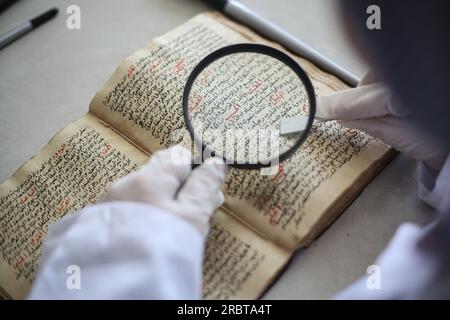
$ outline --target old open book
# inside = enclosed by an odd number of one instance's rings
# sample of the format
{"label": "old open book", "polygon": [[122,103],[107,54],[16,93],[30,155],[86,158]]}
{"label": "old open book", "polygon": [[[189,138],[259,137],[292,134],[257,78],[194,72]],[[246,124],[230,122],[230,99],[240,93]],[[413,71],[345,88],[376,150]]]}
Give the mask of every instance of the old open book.
{"label": "old open book", "polygon": [[[14,175],[0,186],[0,295],[9,298],[25,298],[30,288],[38,266],[41,249],[48,225],[66,214],[97,202],[114,180],[136,169],[147,161],[153,152],[174,143],[173,131],[184,127],[181,103],[183,86],[192,68],[209,52],[228,44],[246,42],[259,42],[282,48],[267,41],[248,29],[229,20],[217,13],[206,13],[195,17],[176,29],[158,38],[122,62],[109,80],[93,99],[86,115],[62,129],[37,155],[20,167]],[[282,269],[297,248],[307,245],[337,217],[362,189],[393,156],[394,150],[361,132],[346,129],[334,122],[315,124],[311,135],[299,151],[280,166],[274,175],[260,175],[258,171],[229,169],[224,186],[226,202],[214,215],[204,260],[204,298],[258,298]],[[320,70],[311,63],[300,58],[294,57],[308,73],[319,95],[347,88],[339,79]]]}

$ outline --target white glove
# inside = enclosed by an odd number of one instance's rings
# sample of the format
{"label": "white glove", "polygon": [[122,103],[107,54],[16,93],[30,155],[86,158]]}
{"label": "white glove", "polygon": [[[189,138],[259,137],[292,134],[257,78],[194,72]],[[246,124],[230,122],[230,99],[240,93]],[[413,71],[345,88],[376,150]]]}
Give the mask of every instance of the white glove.
{"label": "white glove", "polygon": [[446,158],[448,153],[434,144],[431,139],[418,129],[414,127],[411,119],[405,111],[401,110],[399,104],[394,100],[390,91],[384,84],[380,82],[369,84],[374,79],[374,75],[369,73],[361,82],[357,88],[349,89],[318,98],[317,113],[317,118],[328,119],[337,119],[340,123],[346,127],[364,131],[370,135],[392,146],[396,149],[403,152],[414,159],[423,161],[432,168],[440,170]]}
{"label": "white glove", "polygon": [[191,156],[188,150],[179,145],[157,152],[151,157],[148,164],[127,176],[123,177],[113,184],[102,200],[102,202],[123,201],[130,201],[146,203],[159,207],[175,214],[195,226],[205,237],[209,230],[209,221],[212,214],[224,202],[224,197],[220,188],[224,180],[225,170],[225,165],[221,159],[215,158],[209,158],[199,167],[192,171]]}

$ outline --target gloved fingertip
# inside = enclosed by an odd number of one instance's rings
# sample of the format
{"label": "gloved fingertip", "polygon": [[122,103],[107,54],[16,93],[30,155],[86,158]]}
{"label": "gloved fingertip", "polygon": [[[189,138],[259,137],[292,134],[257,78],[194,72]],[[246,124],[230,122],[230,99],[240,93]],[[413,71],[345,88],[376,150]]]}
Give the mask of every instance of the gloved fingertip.
{"label": "gloved fingertip", "polygon": [[222,184],[224,180],[226,169],[226,165],[223,159],[216,157],[212,157],[205,160],[202,166],[203,167],[207,170],[211,172],[214,172],[217,177],[218,177],[220,184]]}
{"label": "gloved fingertip", "polygon": [[224,164],[224,160],[222,158],[216,157],[209,157],[211,158],[207,158],[204,162],[204,163],[213,164]]}
{"label": "gloved fingertip", "polygon": [[345,127],[350,127],[347,125],[353,121],[341,120],[337,120],[336,122],[341,125]]}
{"label": "gloved fingertip", "polygon": [[360,130],[360,126],[358,126],[358,120],[337,120],[337,124],[338,123],[343,126],[350,129],[356,129]]}
{"label": "gloved fingertip", "polygon": [[185,148],[181,145],[177,144],[179,145],[172,146],[166,150],[170,153],[170,161],[175,164],[181,164],[190,165],[192,161],[192,155],[190,151]]}
{"label": "gloved fingertip", "polygon": [[204,162],[205,165],[212,166],[218,170],[225,172],[226,166],[226,165],[223,159],[221,158],[216,157],[213,157],[206,159]]}
{"label": "gloved fingertip", "polygon": [[333,97],[327,96],[320,96],[317,98],[316,111],[316,116],[317,118],[326,119],[335,119],[336,116],[334,111],[331,106],[332,98]]}

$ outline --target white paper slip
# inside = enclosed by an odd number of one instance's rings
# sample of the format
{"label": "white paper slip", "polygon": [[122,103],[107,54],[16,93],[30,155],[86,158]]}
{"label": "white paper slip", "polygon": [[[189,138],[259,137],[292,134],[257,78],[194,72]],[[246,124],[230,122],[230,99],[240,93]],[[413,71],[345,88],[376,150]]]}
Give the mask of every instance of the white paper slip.
{"label": "white paper slip", "polygon": [[308,121],[308,117],[294,117],[292,118],[282,118],[280,121],[280,135],[285,135],[298,132],[305,130]]}

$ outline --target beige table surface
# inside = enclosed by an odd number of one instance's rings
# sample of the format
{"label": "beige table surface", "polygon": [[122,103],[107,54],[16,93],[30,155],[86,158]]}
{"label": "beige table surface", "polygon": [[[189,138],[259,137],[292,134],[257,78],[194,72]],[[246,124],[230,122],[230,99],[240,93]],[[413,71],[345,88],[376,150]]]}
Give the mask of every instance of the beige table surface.
{"label": "beige table surface", "polygon": [[[86,113],[91,98],[110,76],[120,61],[149,42],[152,38],[172,29],[196,14],[209,8],[204,2],[197,0],[61,0],[21,0],[0,16],[0,33],[54,6],[61,8],[58,17],[0,51],[0,181],[4,181],[24,162],[40,150],[59,129]],[[423,224],[430,219],[431,210],[417,199],[415,162],[403,156],[399,156],[370,184],[336,222],[308,249],[297,252],[284,272],[263,297],[269,299],[296,299],[329,298],[363,274],[388,241],[400,223],[406,220]],[[356,56],[343,32],[336,10],[337,3],[332,0],[242,0],[251,8],[280,25],[312,46],[361,76],[367,68]],[[81,30],[70,30],[66,28],[67,8],[72,3],[81,7]]]}

